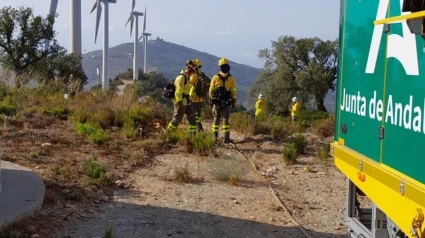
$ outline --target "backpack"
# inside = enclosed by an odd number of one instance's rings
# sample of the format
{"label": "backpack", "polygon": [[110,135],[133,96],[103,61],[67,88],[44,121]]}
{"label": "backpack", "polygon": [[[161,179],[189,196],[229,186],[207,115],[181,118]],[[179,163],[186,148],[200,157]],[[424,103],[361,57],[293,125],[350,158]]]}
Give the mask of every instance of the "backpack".
{"label": "backpack", "polygon": [[198,82],[196,86],[196,93],[199,97],[203,98],[207,96],[209,91],[211,79],[202,72],[201,73],[200,75],[199,73],[199,77]]}
{"label": "backpack", "polygon": [[[176,88],[174,84],[175,80],[175,79],[170,82],[164,87],[164,96],[165,98],[174,99],[175,97],[175,92]],[[177,76],[183,75],[185,80],[185,86],[187,83],[187,79],[186,75],[182,74],[180,74]]]}
{"label": "backpack", "polygon": [[218,87],[215,89],[214,89],[212,97],[212,103],[215,104],[224,104],[228,105],[231,101],[232,99],[231,95],[231,91],[226,89],[225,87],[225,83],[230,75],[229,73],[226,77],[224,77],[219,74],[216,75],[223,81],[223,86]]}

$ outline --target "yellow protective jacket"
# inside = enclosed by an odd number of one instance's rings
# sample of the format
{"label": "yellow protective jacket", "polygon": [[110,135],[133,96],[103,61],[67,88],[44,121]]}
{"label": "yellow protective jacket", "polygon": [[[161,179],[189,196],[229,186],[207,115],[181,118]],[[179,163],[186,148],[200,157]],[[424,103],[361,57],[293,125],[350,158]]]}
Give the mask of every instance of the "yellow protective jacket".
{"label": "yellow protective jacket", "polygon": [[[231,74],[226,81],[224,87],[225,85],[226,90],[230,90],[232,95],[232,99],[236,101],[237,95],[236,83],[234,78]],[[223,81],[218,75],[214,75],[212,79],[211,80],[209,92],[209,98],[211,99],[213,95],[215,89],[221,86],[223,86]],[[229,74],[222,73],[224,72],[219,72],[219,74],[223,77],[225,77]]]}
{"label": "yellow protective jacket", "polygon": [[[191,87],[190,79],[188,75],[184,73],[184,71],[183,69],[180,73],[185,75],[179,75],[175,78],[174,84],[176,88],[175,93],[175,97],[173,100],[174,103],[177,103],[181,101],[183,102],[183,105],[187,105],[188,103],[188,101],[186,97],[184,97],[184,95],[189,96]],[[185,82],[185,77],[186,75],[186,85]]]}
{"label": "yellow protective jacket", "polygon": [[255,116],[260,117],[260,116],[263,117],[265,113],[265,101],[264,99],[260,99],[256,102],[255,107],[256,111],[255,112]]}
{"label": "yellow protective jacket", "polygon": [[296,116],[296,118],[299,114],[299,111],[301,106],[300,102],[297,102],[293,104],[291,110],[291,114],[292,116]]}
{"label": "yellow protective jacket", "polygon": [[196,92],[196,88],[199,81],[199,74],[197,73],[195,73],[191,75],[190,78],[191,87],[190,92],[192,102],[196,103],[197,102],[204,102],[205,100],[206,99],[198,96],[197,96]]}

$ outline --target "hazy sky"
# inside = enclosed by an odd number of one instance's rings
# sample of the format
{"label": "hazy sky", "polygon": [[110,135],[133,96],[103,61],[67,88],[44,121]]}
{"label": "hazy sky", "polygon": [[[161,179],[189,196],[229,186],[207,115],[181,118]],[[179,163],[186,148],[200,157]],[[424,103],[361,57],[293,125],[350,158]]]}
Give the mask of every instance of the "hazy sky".
{"label": "hazy sky", "polygon": [[[296,37],[303,37],[318,36],[324,39],[337,39],[338,33],[339,10],[340,4],[338,0],[233,0],[137,0],[135,10],[142,11],[147,7],[147,30],[155,38],[160,37],[167,41],[179,44],[221,57],[226,57],[237,62],[257,67],[261,67],[263,63],[257,56],[258,50],[270,47],[272,41],[283,35],[292,35]],[[110,47],[123,43],[131,42],[129,25],[124,29],[131,7],[131,0],[118,0],[116,4],[110,4]],[[103,26],[103,20],[101,20],[97,44],[94,43],[95,21],[95,12],[89,14],[95,0],[82,0],[83,48],[87,52],[102,48],[103,42],[102,32]],[[58,9],[58,16],[55,27],[58,33],[57,38],[60,44],[69,49],[69,0],[59,0]],[[50,7],[50,0],[0,0],[0,7],[9,6],[15,7],[23,5],[33,7],[36,14],[47,15]],[[144,22],[140,19],[140,31]]]}

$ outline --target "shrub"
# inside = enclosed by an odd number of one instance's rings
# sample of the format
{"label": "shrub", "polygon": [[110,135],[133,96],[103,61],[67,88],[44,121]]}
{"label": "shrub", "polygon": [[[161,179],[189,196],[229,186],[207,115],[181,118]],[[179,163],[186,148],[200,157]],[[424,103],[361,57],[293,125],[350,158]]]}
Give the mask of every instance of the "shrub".
{"label": "shrub", "polygon": [[194,150],[195,151],[203,155],[206,155],[210,153],[212,149],[215,145],[215,138],[213,134],[206,132],[197,132],[195,136],[191,137],[190,136],[190,141]]}
{"label": "shrub", "polygon": [[178,128],[172,132],[168,133],[166,133],[161,136],[164,141],[170,144],[175,145],[179,142],[181,141],[188,140],[188,135],[186,130],[182,130],[181,128]]}
{"label": "shrub", "polygon": [[93,143],[100,145],[100,144],[104,144],[109,138],[109,136],[107,132],[102,129],[101,129],[99,125],[94,123],[87,122],[85,123],[77,123],[76,128],[77,133],[87,135],[88,139]]}
{"label": "shrub", "polygon": [[328,156],[329,158],[330,146],[327,142],[327,144],[320,144],[317,149],[317,156],[320,160],[324,162],[325,166],[326,167],[327,167],[329,163]]}
{"label": "shrub", "polygon": [[138,133],[135,127],[135,124],[133,120],[129,119],[125,121],[123,127],[121,129],[120,133],[122,137],[127,138],[134,138],[136,137]]}
{"label": "shrub", "polygon": [[242,161],[232,156],[227,157],[223,156],[221,157],[212,159],[210,163],[211,163],[207,171],[209,173],[213,176],[214,179],[221,181],[229,181],[232,185],[236,185],[238,180],[244,177],[249,171],[249,167],[246,161]]}
{"label": "shrub", "polygon": [[295,135],[290,139],[290,143],[293,143],[298,154],[304,154],[308,143],[305,137],[306,136],[300,135]]}
{"label": "shrub", "polygon": [[329,114],[326,112],[315,110],[303,110],[299,112],[299,121],[303,121],[304,120],[309,122],[319,120],[325,119],[329,117]]}
{"label": "shrub", "polygon": [[326,119],[323,119],[316,122],[314,126],[314,133],[320,136],[327,137],[329,137],[333,135],[334,134],[335,122],[335,115],[333,114]]}
{"label": "shrub", "polygon": [[97,123],[104,129],[110,128],[113,124],[114,126],[115,119],[115,115],[113,111],[111,109],[107,108],[101,108],[91,116],[91,121]]}
{"label": "shrub", "polygon": [[271,134],[271,129],[269,124],[267,123],[269,122],[256,122],[253,127],[253,135],[263,134],[266,135]]}
{"label": "shrub", "polygon": [[297,160],[298,154],[295,144],[296,143],[289,143],[288,147],[284,148],[283,149],[282,153],[283,155],[283,159],[285,163],[289,165],[294,164],[295,164]]}
{"label": "shrub", "polygon": [[11,105],[6,102],[2,101],[4,102],[0,102],[0,114],[3,114],[9,116],[14,115],[16,112],[16,106]]}
{"label": "shrub", "polygon": [[185,166],[181,167],[176,167],[174,174],[174,176],[173,180],[175,180],[179,182],[187,183],[191,181],[191,175],[189,171],[188,165],[186,162]]}
{"label": "shrub", "polygon": [[232,113],[230,116],[231,126],[233,129],[245,134],[251,134],[254,130],[254,122],[250,115],[248,113],[244,112],[235,112],[237,113]]}
{"label": "shrub", "polygon": [[105,186],[109,186],[112,182],[112,178],[106,174],[106,166],[97,162],[97,156],[94,155],[82,163],[82,168],[83,166],[83,171],[86,177],[86,183],[89,184],[93,184],[97,185],[101,187]]}
{"label": "shrub", "polygon": [[68,116],[69,111],[68,110],[66,107],[54,107],[52,108],[47,108],[43,109],[43,114],[49,116],[54,116],[59,118],[63,120],[66,120]]}

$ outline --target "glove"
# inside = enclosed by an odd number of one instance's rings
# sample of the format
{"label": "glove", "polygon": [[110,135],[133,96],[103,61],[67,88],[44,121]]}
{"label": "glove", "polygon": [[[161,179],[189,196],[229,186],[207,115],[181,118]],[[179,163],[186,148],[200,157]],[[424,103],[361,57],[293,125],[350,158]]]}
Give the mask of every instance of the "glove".
{"label": "glove", "polygon": [[177,107],[178,114],[179,113],[183,113],[183,103],[184,102],[180,101],[176,103]]}
{"label": "glove", "polygon": [[231,108],[235,108],[236,100],[237,99],[233,99],[232,101]]}

